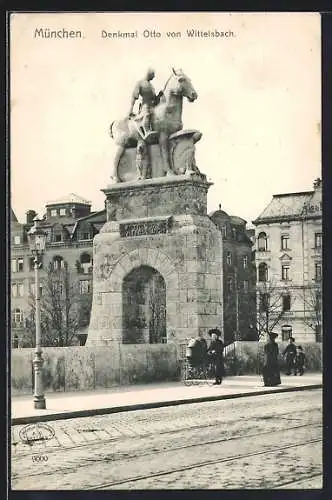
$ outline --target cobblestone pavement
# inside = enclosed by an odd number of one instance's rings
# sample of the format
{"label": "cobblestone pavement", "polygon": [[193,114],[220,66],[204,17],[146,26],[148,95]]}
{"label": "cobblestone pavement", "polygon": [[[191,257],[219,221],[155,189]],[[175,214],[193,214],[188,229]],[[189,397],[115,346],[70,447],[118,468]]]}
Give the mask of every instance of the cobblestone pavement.
{"label": "cobblestone pavement", "polygon": [[12,427],[12,489],[141,489],[193,489],[314,488],[322,488],[322,412],[321,389],[294,393],[277,394],[120,413],[115,414],[49,422],[54,431],[54,437],[47,441],[32,441],[28,444],[21,443],[22,425]]}

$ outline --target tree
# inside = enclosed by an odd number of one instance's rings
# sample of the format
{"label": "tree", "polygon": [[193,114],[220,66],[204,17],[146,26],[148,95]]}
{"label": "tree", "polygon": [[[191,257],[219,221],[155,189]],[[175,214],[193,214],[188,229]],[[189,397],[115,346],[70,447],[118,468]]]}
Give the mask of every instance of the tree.
{"label": "tree", "polygon": [[316,338],[318,342],[322,341],[322,282],[317,282],[314,284],[305,286],[299,291],[298,296],[301,301],[303,305],[303,322],[310,328],[315,332]]}
{"label": "tree", "polygon": [[[64,266],[56,268],[51,264],[47,268],[45,277],[43,281],[40,308],[41,306],[41,332],[44,346],[68,346],[74,344],[80,328],[86,327],[89,323],[91,308],[91,296],[81,296],[79,292],[79,283],[74,278],[70,272],[65,262]],[[35,299],[32,295],[30,298],[30,311],[29,318],[27,322],[27,333],[33,346],[34,342],[35,322]]]}
{"label": "tree", "polygon": [[252,290],[246,291],[238,287],[236,288],[232,294],[228,294],[225,298],[223,310],[225,342],[227,345],[235,340],[257,340],[256,319],[256,292]]}
{"label": "tree", "polygon": [[289,297],[284,287],[277,286],[273,281],[270,281],[265,280],[258,283],[256,287],[257,305],[257,321],[258,339],[265,337],[274,331],[274,330],[283,318],[288,308],[285,305],[285,298]]}
{"label": "tree", "polygon": [[149,343],[155,343],[162,342],[165,337],[166,339],[166,291],[164,286],[164,281],[161,275],[157,274],[154,274],[151,279],[148,293],[149,315]]}

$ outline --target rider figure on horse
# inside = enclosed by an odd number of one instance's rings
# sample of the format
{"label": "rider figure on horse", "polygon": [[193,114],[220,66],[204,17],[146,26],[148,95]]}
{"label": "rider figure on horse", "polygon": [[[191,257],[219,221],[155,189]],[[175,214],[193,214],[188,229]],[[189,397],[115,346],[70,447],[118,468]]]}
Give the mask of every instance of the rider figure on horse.
{"label": "rider figure on horse", "polygon": [[[149,136],[153,134],[151,119],[153,108],[158,104],[163,93],[161,90],[157,96],[151,81],[155,76],[155,72],[153,69],[149,68],[146,73],[145,78],[137,82],[137,83],[132,94],[131,106],[128,114],[129,118],[133,118],[136,120],[142,116],[142,124],[137,127],[140,134],[143,140],[146,140]],[[136,101],[141,96],[141,101],[139,107],[139,114],[135,116],[133,113],[133,108]]]}

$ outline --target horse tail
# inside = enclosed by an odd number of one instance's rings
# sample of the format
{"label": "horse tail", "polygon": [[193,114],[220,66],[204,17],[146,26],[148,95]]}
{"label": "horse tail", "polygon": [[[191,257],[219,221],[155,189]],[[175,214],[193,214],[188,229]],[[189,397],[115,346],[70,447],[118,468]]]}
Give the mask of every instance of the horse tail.
{"label": "horse tail", "polygon": [[113,121],[110,126],[109,131],[110,136],[113,140],[114,138],[113,131],[112,131],[114,123],[116,122],[114,121]]}

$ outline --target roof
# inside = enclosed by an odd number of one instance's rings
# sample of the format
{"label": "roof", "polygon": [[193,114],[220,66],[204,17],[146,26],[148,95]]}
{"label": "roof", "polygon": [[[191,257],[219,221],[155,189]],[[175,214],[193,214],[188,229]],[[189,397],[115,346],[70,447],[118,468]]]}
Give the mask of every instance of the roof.
{"label": "roof", "polygon": [[321,216],[322,204],[321,192],[317,191],[304,191],[306,192],[290,193],[273,195],[273,197],[271,201],[259,216],[253,223],[255,224],[271,220],[282,220],[295,219],[304,217]]}
{"label": "roof", "polygon": [[247,221],[237,216],[230,216],[230,220],[232,224],[237,225],[242,225],[240,226],[246,225]]}
{"label": "roof", "polygon": [[54,205],[65,204],[69,203],[76,204],[91,205],[91,202],[84,199],[73,193],[64,196],[56,200],[47,202],[45,206]]}
{"label": "roof", "polygon": [[18,222],[18,220],[12,208],[11,210],[11,222]]}
{"label": "roof", "polygon": [[229,216],[225,211],[219,210],[218,210],[211,212],[209,215],[209,217],[218,217],[218,216],[220,217],[229,218]]}

